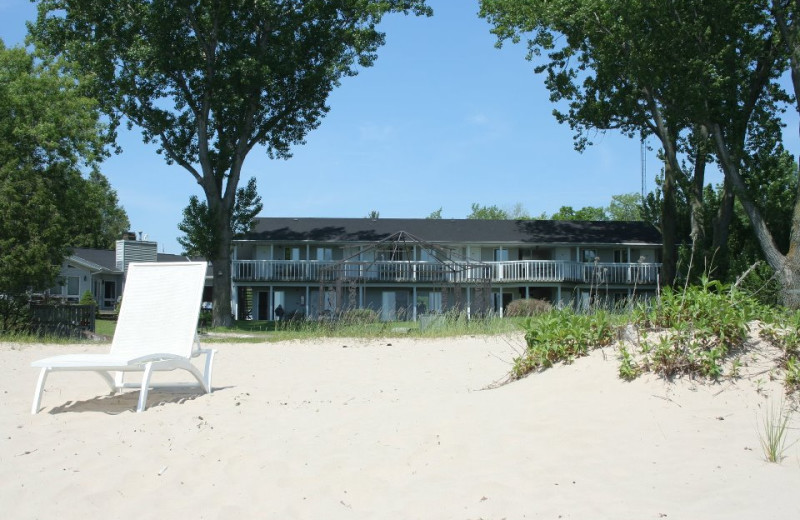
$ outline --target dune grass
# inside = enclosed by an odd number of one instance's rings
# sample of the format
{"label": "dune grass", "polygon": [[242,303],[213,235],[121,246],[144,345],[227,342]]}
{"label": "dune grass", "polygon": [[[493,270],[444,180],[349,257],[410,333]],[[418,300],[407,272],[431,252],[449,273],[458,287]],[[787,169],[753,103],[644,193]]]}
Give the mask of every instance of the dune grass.
{"label": "dune grass", "polygon": [[305,320],[294,322],[254,321],[236,321],[233,327],[227,328],[217,327],[204,330],[203,342],[253,342],[299,340],[332,337],[376,338],[391,337],[417,337],[421,338],[450,337],[465,335],[488,335],[521,332],[522,320],[515,318],[507,318],[493,317],[467,320],[463,316],[445,317],[431,326],[420,328],[420,322],[404,321],[380,322],[355,322],[321,321]]}
{"label": "dune grass", "polygon": [[770,407],[766,408],[762,421],[761,428],[759,435],[764,456],[768,462],[779,463],[783,460],[786,449],[788,449],[787,438],[791,411],[786,407],[784,402],[782,401],[778,404],[773,403]]}
{"label": "dune grass", "polygon": [[[380,338],[387,337],[417,337],[422,338],[453,337],[465,335],[491,335],[521,332],[524,320],[520,318],[501,318],[497,316],[467,320],[464,315],[444,315],[427,327],[420,327],[421,322],[405,321],[382,322],[377,320],[371,321],[330,321],[300,320],[293,322],[238,320],[230,327],[213,327],[201,326],[199,330],[202,343],[236,342],[241,343],[252,343],[294,340],[305,340],[330,337]],[[57,337],[45,337],[29,334],[0,335],[0,340],[17,343],[28,343],[41,342],[63,344],[71,344],[91,341],[86,339]],[[101,337],[112,338],[116,327],[116,320],[97,319],[95,325],[95,334]]]}

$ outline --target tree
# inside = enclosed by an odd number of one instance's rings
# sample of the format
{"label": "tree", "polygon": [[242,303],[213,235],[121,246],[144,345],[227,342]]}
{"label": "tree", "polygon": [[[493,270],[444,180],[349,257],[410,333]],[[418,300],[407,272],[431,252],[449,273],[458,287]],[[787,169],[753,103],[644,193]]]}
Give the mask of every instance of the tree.
{"label": "tree", "polygon": [[606,211],[611,221],[639,221],[643,220],[642,215],[642,198],[640,194],[634,193],[614,195]]}
{"label": "tree", "polygon": [[375,210],[371,210],[367,216],[365,218],[369,219],[376,220],[380,218],[380,214],[379,211]]}
{"label": "tree", "polygon": [[29,29],[38,47],[50,55],[62,56],[78,70],[93,78],[92,91],[114,125],[124,118],[141,129],[145,142],[156,141],[168,163],[181,165],[203,189],[216,242],[208,257],[215,271],[213,325],[231,324],[231,225],[237,188],[245,158],[258,145],[272,158],[290,158],[293,145],[303,144],[306,134],[317,127],[329,109],[326,98],[343,77],[356,75],[358,67],[371,67],[386,36],[376,29],[383,15],[393,12],[431,14],[424,0],[311,0],[288,2],[281,0],[222,0],[214,3],[195,0],[122,0],[109,4],[103,0],[41,0],[36,23]]}
{"label": "tree", "polygon": [[[775,269],[784,288],[785,302],[796,306],[800,276],[797,247],[791,246],[788,255],[780,254],[742,174],[749,143],[763,122],[776,119],[787,98],[778,81],[785,68],[787,52],[782,51],[773,13],[786,14],[786,34],[792,35],[797,6],[795,2],[737,2],[732,0],[669,2],[606,2],[602,0],[527,2],[516,0],[482,0],[482,14],[490,19],[501,42],[506,39],[519,42],[522,33],[534,33],[529,42],[531,60],[547,53],[548,63],[536,67],[538,72],[547,72],[545,83],[554,101],[567,103],[568,111],[556,111],[557,118],[577,129],[577,146],[585,146],[587,131],[616,129],[630,136],[652,134],[659,137],[665,162],[662,188],[661,223],[664,240],[664,282],[669,283],[674,276],[676,186],[690,184],[693,179],[680,167],[681,154],[694,158],[695,171],[702,172],[711,149],[725,175],[725,198],[714,230],[724,245],[733,205],[733,191],[751,222],[767,262]],[[800,196],[791,241],[800,247]],[[688,191],[692,198],[703,191],[696,188]],[[703,225],[696,218],[695,229]],[[692,208],[702,207],[693,201]]]}
{"label": "tree", "polygon": [[69,223],[68,244],[72,247],[81,247],[103,249],[111,249],[124,232],[130,230],[130,222],[126,212],[119,204],[117,193],[111,186],[107,178],[98,171],[92,171],[87,179],[80,179],[84,184],[82,202],[77,209],[80,214]]}
{"label": "tree", "polygon": [[465,218],[470,219],[495,220],[506,220],[510,218],[508,213],[495,205],[489,206],[482,206],[477,203],[473,203],[471,206],[471,213]]}
{"label": "tree", "polygon": [[[185,235],[176,239],[183,248],[183,255],[207,258],[213,253],[215,245],[218,241],[212,224],[215,220],[211,214],[207,204],[199,200],[197,196],[192,196],[188,205],[183,211],[183,221],[177,226]],[[230,222],[232,237],[239,237],[252,229],[254,219],[263,208],[262,200],[257,191],[256,180],[253,176],[248,182],[246,187],[238,189],[232,218]]]}
{"label": "tree", "polygon": [[601,207],[586,206],[576,211],[570,206],[561,206],[559,210],[546,219],[550,220],[563,220],[586,221],[604,221],[609,220],[605,209]]}
{"label": "tree", "polygon": [[511,209],[507,211],[508,218],[515,220],[530,220],[531,218],[529,213],[521,202],[517,202]]}
{"label": "tree", "polygon": [[425,218],[430,219],[442,219],[442,207],[438,208],[440,209],[434,211],[430,213],[428,217]]}
{"label": "tree", "polygon": [[35,63],[33,57],[22,48],[6,49],[0,39],[0,295],[0,330],[8,331],[20,326],[20,309],[27,303],[27,292],[43,290],[53,286],[61,264],[68,252],[72,224],[83,214],[88,184],[82,176],[82,167],[94,171],[105,154],[106,135],[94,101],[83,95],[75,78],[59,74],[58,63],[51,67]]}

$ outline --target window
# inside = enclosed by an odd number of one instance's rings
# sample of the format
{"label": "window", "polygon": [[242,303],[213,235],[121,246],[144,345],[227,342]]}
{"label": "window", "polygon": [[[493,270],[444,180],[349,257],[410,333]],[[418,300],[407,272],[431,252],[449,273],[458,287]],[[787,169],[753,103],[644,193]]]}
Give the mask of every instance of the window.
{"label": "window", "polygon": [[614,263],[629,263],[628,249],[615,249],[613,252],[613,258]]}
{"label": "window", "polygon": [[73,300],[77,301],[80,297],[79,288],[79,277],[75,276],[68,276],[66,279],[66,295],[69,300]]}
{"label": "window", "polygon": [[584,249],[582,250],[583,254],[583,261],[586,262],[594,262],[596,257],[597,257],[597,251],[593,249]]}
{"label": "window", "polygon": [[498,248],[494,250],[494,261],[508,261],[509,257],[509,253],[508,249],[500,248]]}
{"label": "window", "polygon": [[300,248],[294,247],[289,248],[288,246],[285,250],[285,254],[284,259],[287,260],[296,261],[300,260]]}
{"label": "window", "polygon": [[321,247],[317,249],[317,261],[333,261],[333,248],[325,248]]}
{"label": "window", "polygon": [[377,260],[382,261],[403,261],[412,258],[413,256],[410,251],[405,248],[397,247],[393,247],[391,248],[381,248],[377,250]]}

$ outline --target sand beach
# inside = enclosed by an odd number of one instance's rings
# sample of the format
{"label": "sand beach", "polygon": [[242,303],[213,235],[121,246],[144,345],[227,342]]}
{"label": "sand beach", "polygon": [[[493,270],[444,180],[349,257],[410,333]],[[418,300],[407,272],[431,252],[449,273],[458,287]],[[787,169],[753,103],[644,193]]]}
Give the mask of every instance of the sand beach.
{"label": "sand beach", "polygon": [[[800,518],[800,444],[790,445],[781,464],[766,462],[758,436],[766,409],[782,400],[784,388],[752,359],[750,376],[712,383],[684,378],[669,382],[649,374],[629,383],[619,380],[616,348],[596,350],[588,357],[501,386],[514,356],[524,345],[521,335],[436,339],[332,339],[259,344],[227,343],[210,345],[217,349],[212,394],[151,390],[146,412],[135,414],[138,390],[110,397],[102,380],[92,373],[57,373],[50,376],[38,415],[29,414],[37,373],[30,362],[59,353],[106,352],[108,345],[0,344],[0,482],[0,510],[6,519],[165,518],[230,519],[699,519]],[[790,444],[800,438],[796,413],[789,432]]]}

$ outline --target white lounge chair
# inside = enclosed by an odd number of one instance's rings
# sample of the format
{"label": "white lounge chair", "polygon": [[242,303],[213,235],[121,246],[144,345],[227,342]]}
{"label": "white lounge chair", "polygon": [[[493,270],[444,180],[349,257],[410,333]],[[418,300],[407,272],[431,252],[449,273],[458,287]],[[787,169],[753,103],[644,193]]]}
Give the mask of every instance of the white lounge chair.
{"label": "white lounge chair", "polygon": [[[207,264],[203,262],[177,262],[173,263],[129,263],[123,300],[109,354],[76,354],[55,356],[33,362],[31,366],[41,368],[31,411],[35,415],[40,407],[43,388],[48,375],[57,371],[92,371],[98,373],[109,385],[113,394],[124,388],[140,388],[137,412],[144,411],[149,388],[186,386],[200,388],[210,394],[214,350],[201,349],[196,333]],[[188,370],[198,382],[152,385],[150,381],[152,371],[171,371],[178,369]],[[123,381],[125,372],[143,372],[141,383],[127,383]],[[191,363],[191,358],[205,353],[204,373]]]}

